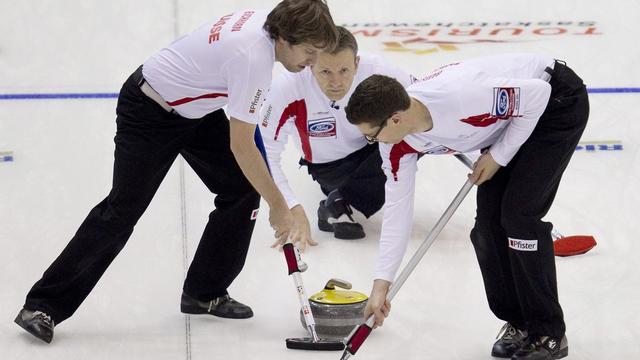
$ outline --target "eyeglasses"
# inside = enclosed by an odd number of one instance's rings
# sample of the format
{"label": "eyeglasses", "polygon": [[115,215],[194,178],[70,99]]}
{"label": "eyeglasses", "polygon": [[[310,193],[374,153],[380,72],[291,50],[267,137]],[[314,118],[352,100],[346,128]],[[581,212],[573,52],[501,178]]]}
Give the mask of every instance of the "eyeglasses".
{"label": "eyeglasses", "polygon": [[379,141],[377,137],[385,126],[387,125],[387,122],[389,118],[386,118],[379,126],[378,130],[372,135],[364,135],[366,140],[369,144],[373,144]]}

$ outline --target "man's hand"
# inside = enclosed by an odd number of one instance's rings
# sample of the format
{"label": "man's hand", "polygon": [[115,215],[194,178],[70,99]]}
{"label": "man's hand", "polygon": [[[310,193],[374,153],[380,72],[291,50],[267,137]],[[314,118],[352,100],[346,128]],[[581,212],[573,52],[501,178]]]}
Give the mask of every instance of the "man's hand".
{"label": "man's hand", "polygon": [[318,245],[318,243],[311,238],[311,233],[310,224],[303,207],[300,205],[296,205],[291,209],[291,213],[293,217],[294,222],[292,234],[290,237],[292,243],[297,245],[298,249],[302,252],[306,249],[307,245],[312,246]]}
{"label": "man's hand", "polygon": [[370,315],[374,314],[374,329],[383,325],[384,320],[388,316],[391,309],[391,303],[386,298],[391,283],[388,281],[380,279],[376,279],[374,282],[371,294],[366,305],[364,312],[364,316],[365,322]]}
{"label": "man's hand", "polygon": [[491,179],[494,175],[501,167],[493,158],[490,151],[485,151],[478,159],[474,165],[473,172],[468,175],[472,183],[479,186],[486,181]]}
{"label": "man's hand", "polygon": [[271,247],[274,248],[283,245],[288,241],[294,230],[294,219],[285,202],[284,205],[276,206],[270,206],[270,210],[269,219],[271,227],[275,230],[274,236],[276,240]]}

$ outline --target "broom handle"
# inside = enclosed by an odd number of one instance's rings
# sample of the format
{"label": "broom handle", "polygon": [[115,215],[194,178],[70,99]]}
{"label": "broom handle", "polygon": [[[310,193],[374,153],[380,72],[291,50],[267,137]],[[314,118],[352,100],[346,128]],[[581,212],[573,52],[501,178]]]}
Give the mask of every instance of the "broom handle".
{"label": "broom handle", "polygon": [[313,342],[319,342],[319,337],[315,329],[315,323],[310,306],[310,305],[302,280],[300,272],[296,272],[292,274],[298,295],[300,302],[307,329],[312,337]]}
{"label": "broom handle", "polygon": [[462,153],[457,154],[453,155],[464,164],[471,170],[473,170],[474,164],[473,166],[473,162],[469,157]]}
{"label": "broom handle", "polygon": [[319,342],[319,337],[315,329],[315,323],[308,298],[305,290],[301,275],[301,272],[307,270],[307,265],[302,261],[299,250],[291,243],[287,243],[283,245],[283,252],[286,260],[289,273],[293,278],[297,293],[301,306],[307,329],[312,337],[313,342]]}
{"label": "broom handle", "polygon": [[[474,184],[468,179],[443,214],[429,233],[426,238],[393,283],[392,284],[387,294],[386,299],[390,301],[394,298],[397,293],[431,246],[446,224],[450,219],[461,203],[472,188]],[[456,154],[455,156],[464,163],[472,164],[471,160],[464,154]],[[365,323],[370,327],[373,327],[374,317],[372,314]]]}
{"label": "broom handle", "polygon": [[[429,233],[426,238],[393,283],[387,293],[386,298],[389,301],[393,299],[399,290],[420,261],[459,206],[474,185],[470,180],[467,180],[443,214]],[[374,316],[370,315],[367,319],[364,325],[356,326],[346,339],[346,348],[342,355],[341,360],[346,360],[356,353],[359,348],[366,339],[373,328]],[[471,168],[474,166],[472,162],[465,154],[454,154],[457,158]]]}
{"label": "broom handle", "polygon": [[473,183],[468,179],[459,191],[452,202],[448,207],[429,233],[426,238],[393,283],[392,284],[387,295],[387,300],[392,300],[396,294],[421,260],[427,251],[431,246],[446,224],[450,219],[473,186]]}

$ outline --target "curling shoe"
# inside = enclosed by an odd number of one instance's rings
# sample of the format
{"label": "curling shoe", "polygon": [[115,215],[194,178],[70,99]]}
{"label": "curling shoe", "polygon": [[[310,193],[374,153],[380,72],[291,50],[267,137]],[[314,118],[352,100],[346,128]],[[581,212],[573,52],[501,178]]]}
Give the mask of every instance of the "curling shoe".
{"label": "curling shoe", "polygon": [[492,357],[506,358],[510,358],[521,348],[528,343],[528,336],[527,331],[518,329],[509,323],[506,322],[498,334],[497,339],[498,339],[494,344],[491,353]]}
{"label": "curling shoe", "polygon": [[511,357],[511,360],[549,360],[562,359],[568,355],[568,344],[566,336],[562,336],[562,338],[544,336],[532,338],[530,343],[519,350]]}
{"label": "curling shoe", "polygon": [[23,308],[19,313],[15,319],[15,323],[37,338],[47,343],[51,343],[54,332],[54,322],[48,314],[40,311],[32,311]]}
{"label": "curling shoe", "polygon": [[326,199],[320,202],[318,210],[318,226],[320,230],[334,233],[334,237],[347,240],[364,238],[365,234],[362,225],[356,222],[352,216],[353,212],[350,206],[344,200],[340,193],[337,189],[329,193]]}
{"label": "curling shoe", "polygon": [[200,301],[190,296],[183,292],[181,299],[181,312],[187,314],[210,314],[218,317],[236,319],[242,319],[251,318],[253,315],[252,309],[248,306],[238,302],[228,295],[221,296],[208,301]]}

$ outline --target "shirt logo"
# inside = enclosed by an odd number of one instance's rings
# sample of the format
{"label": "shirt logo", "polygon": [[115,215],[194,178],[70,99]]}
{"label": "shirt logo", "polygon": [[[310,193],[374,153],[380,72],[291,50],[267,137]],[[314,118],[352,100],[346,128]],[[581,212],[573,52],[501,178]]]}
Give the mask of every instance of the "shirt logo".
{"label": "shirt logo", "polygon": [[501,118],[506,118],[520,115],[519,114],[520,92],[520,88],[494,88],[493,105],[491,115]]}
{"label": "shirt logo", "polygon": [[264,114],[263,119],[261,124],[263,127],[267,127],[268,125],[269,119],[271,115],[273,109],[273,105],[269,105],[266,110]]}
{"label": "shirt logo", "polygon": [[537,251],[538,244],[538,240],[526,240],[510,238],[508,239],[509,243],[509,247],[512,249],[520,251]]}
{"label": "shirt logo", "polygon": [[311,137],[324,138],[333,137],[335,138],[337,133],[336,128],[336,120],[333,116],[329,118],[326,118],[310,120],[308,122],[308,136]]}
{"label": "shirt logo", "polygon": [[251,103],[250,102],[249,113],[253,114],[254,112],[255,114],[256,109],[257,109],[261,99],[262,91],[261,89],[258,89]]}

